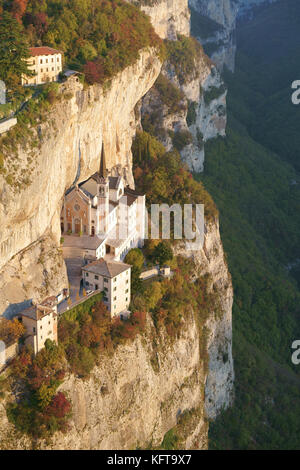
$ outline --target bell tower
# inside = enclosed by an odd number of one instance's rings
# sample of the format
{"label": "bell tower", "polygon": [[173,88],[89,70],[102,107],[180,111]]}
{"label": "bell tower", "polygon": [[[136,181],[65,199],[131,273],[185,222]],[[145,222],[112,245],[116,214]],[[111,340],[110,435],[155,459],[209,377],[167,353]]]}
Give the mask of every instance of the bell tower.
{"label": "bell tower", "polygon": [[100,166],[98,174],[99,175],[98,184],[98,205],[99,227],[100,233],[106,234],[108,230],[109,206],[109,180],[107,176],[106,162],[105,157],[104,145],[102,144]]}

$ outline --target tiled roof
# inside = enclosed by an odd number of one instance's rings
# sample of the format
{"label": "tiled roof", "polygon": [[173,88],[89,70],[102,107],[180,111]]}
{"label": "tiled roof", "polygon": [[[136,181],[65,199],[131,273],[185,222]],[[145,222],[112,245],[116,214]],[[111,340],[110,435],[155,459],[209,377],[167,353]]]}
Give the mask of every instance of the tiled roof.
{"label": "tiled roof", "polygon": [[116,276],[129,269],[131,266],[125,263],[114,261],[109,261],[102,258],[101,259],[91,263],[83,267],[82,269],[89,272],[96,274],[107,277],[112,278]]}
{"label": "tiled roof", "polygon": [[58,50],[45,46],[41,46],[43,47],[32,47],[30,48],[30,52],[31,56],[52,55],[57,54],[62,54],[62,52]]}
{"label": "tiled roof", "polygon": [[22,314],[20,315],[30,318],[34,320],[38,320],[47,315],[48,315],[57,304],[57,300],[55,296],[51,296],[53,297],[49,297],[39,304],[37,305],[33,305],[20,313]]}

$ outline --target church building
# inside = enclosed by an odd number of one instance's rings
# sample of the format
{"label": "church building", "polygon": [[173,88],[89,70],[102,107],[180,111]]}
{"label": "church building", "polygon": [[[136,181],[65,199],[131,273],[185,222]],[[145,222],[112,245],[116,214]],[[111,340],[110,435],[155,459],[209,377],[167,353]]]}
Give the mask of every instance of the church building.
{"label": "church building", "polygon": [[62,233],[77,234],[82,237],[82,246],[86,249],[86,254],[99,259],[109,255],[115,260],[123,260],[130,249],[143,246],[145,235],[145,196],[125,186],[123,178],[119,176],[108,176],[105,159],[104,145],[102,147],[100,169],[87,180],[72,188],[66,193],[61,216],[61,227]]}

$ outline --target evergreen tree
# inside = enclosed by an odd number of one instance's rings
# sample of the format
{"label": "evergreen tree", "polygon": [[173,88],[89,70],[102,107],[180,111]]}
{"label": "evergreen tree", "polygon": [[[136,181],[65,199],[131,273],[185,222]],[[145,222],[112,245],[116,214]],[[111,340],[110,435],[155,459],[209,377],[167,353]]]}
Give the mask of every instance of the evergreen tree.
{"label": "evergreen tree", "polygon": [[30,55],[27,42],[21,26],[16,19],[12,17],[9,13],[4,11],[0,18],[0,79],[6,83],[7,88],[14,90],[18,89],[21,83],[21,78],[23,74],[25,75],[32,76],[33,74],[28,68],[26,60]]}

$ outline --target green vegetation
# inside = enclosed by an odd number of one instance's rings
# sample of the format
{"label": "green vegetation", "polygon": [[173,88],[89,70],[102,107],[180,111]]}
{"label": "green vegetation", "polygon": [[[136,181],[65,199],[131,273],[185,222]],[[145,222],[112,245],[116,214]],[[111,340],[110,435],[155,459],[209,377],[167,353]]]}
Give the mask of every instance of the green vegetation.
{"label": "green vegetation", "polygon": [[128,320],[122,321],[118,318],[112,322],[110,314],[107,308],[101,300],[101,293],[67,312],[60,318],[59,325],[59,342],[63,348],[71,370],[75,374],[82,378],[87,378],[94,366],[99,363],[103,354],[111,354],[118,345],[133,339],[138,333],[144,330],[146,318],[144,312],[134,312]]}
{"label": "green vegetation", "polygon": [[142,252],[139,248],[136,248],[129,251],[124,260],[124,262],[129,264],[132,265],[131,274],[131,294],[133,295],[137,292],[141,290],[142,284],[142,280],[141,282],[140,276],[144,263],[144,256]]}
{"label": "green vegetation", "polygon": [[187,130],[183,130],[181,131],[175,132],[172,139],[174,147],[179,151],[183,150],[186,146],[192,143],[193,139],[192,134]]}
{"label": "green vegetation", "polygon": [[[0,17],[0,79],[4,81],[8,90],[19,90],[21,86],[21,78],[23,74],[26,74],[32,76],[27,64],[26,59],[30,56],[28,47],[28,43],[22,32],[22,28],[18,21],[14,18],[8,12],[4,11]],[[1,2],[0,4],[0,14],[1,12]]]}
{"label": "green vegetation", "polygon": [[63,432],[67,430],[67,424],[71,409],[71,405],[64,393],[60,392],[56,393],[58,386],[62,383],[65,373],[65,363],[62,349],[53,342],[47,340],[43,349],[34,358],[32,354],[29,350],[23,349],[20,355],[14,359],[11,368],[12,372],[12,376],[15,382],[23,385],[23,395],[22,400],[15,403],[10,403],[7,408],[7,414],[9,421],[13,423],[19,431],[28,435],[33,438],[45,438],[59,430]]}
{"label": "green vegetation", "polygon": [[300,5],[296,0],[280,1],[264,10],[251,22],[242,25],[238,32],[238,42],[237,69],[235,75],[227,74],[229,118],[226,140],[221,138],[207,144],[205,170],[204,175],[198,176],[212,195],[220,211],[220,223],[222,238],[233,280],[234,291],[233,324],[233,349],[236,376],[235,385],[236,397],[234,406],[222,414],[215,422],[210,424],[210,447],[220,449],[299,449],[300,419],[300,369],[291,364],[291,343],[300,337],[299,310],[300,300],[299,287],[287,268],[288,264],[300,258],[299,234],[300,228],[300,214],[299,163],[296,159],[299,147],[299,107],[292,110],[293,123],[286,123],[291,93],[287,88],[296,77],[300,58],[299,37]]}
{"label": "green vegetation", "polygon": [[198,103],[193,101],[189,101],[188,106],[188,111],[186,120],[189,127],[194,124],[195,124],[197,115],[196,109],[197,110]]}
{"label": "green vegetation", "polygon": [[156,34],[147,16],[140,11],[137,7],[122,0],[60,0],[59,2],[50,0],[15,0],[8,2],[0,0],[0,5],[19,21],[20,25],[24,26],[23,39],[29,41],[30,46],[45,45],[59,49],[65,53],[65,60],[71,67],[84,71],[88,83],[102,83],[136,61],[142,48],[157,47],[159,51],[163,52],[162,42]]}
{"label": "green vegetation", "polygon": [[197,63],[201,58],[210,66],[210,59],[205,55],[202,47],[198,41],[195,38],[178,35],[178,41],[166,41],[167,51],[167,59],[174,68],[177,76],[181,85],[193,78],[197,78],[199,75],[199,64]]}
{"label": "green vegetation", "polygon": [[203,94],[205,103],[208,104],[212,101],[219,98],[222,95],[226,92],[226,89],[223,83],[220,87],[212,87],[208,90],[205,90]]}
{"label": "green vegetation", "polygon": [[171,245],[168,241],[164,240],[164,241],[158,243],[155,248],[153,254],[154,259],[158,262],[160,266],[162,266],[167,262],[168,262],[172,261],[173,257],[173,252],[171,246]]}
{"label": "green vegetation", "polygon": [[[202,410],[198,409],[193,409],[189,410],[186,410],[178,417],[176,426],[170,429],[165,435],[160,447],[160,449],[167,450],[174,450],[185,449],[186,443],[186,439],[191,436],[192,433],[199,424],[199,422],[203,419]],[[200,443],[194,442],[195,448],[200,448]],[[204,427],[208,426],[205,423]],[[204,428],[202,432],[205,432]]]}
{"label": "green vegetation", "polygon": [[[29,175],[30,171],[29,164],[26,171],[19,173],[15,160],[18,150],[18,145],[22,144],[24,148],[28,148],[31,150],[36,150],[41,146],[42,134],[38,133],[33,129],[39,124],[44,123],[54,102],[63,98],[59,91],[59,84],[55,83],[51,83],[39,88],[32,97],[21,110],[17,114],[18,123],[8,132],[0,138],[0,145],[2,158],[0,162],[0,173],[4,174],[7,184],[13,186],[15,190],[19,190],[23,187],[31,183]],[[10,173],[7,173],[7,168],[10,168]]]}
{"label": "green vegetation", "polygon": [[166,152],[164,146],[154,137],[145,132],[138,132],[132,146],[134,161],[134,175],[137,189],[147,194],[147,202],[149,205],[153,203],[159,204],[166,203],[170,205],[178,203],[182,205],[190,203],[199,204],[203,203],[205,208],[205,215],[208,221],[213,219],[218,215],[214,202],[201,183],[195,181],[190,173],[182,162],[177,151]]}
{"label": "green vegetation", "polygon": [[160,74],[157,79],[154,86],[156,90],[157,90],[159,94],[159,98],[162,103],[168,107],[170,113],[177,113],[186,108],[183,102],[184,98],[184,93],[180,90],[167,78],[164,75]]}

